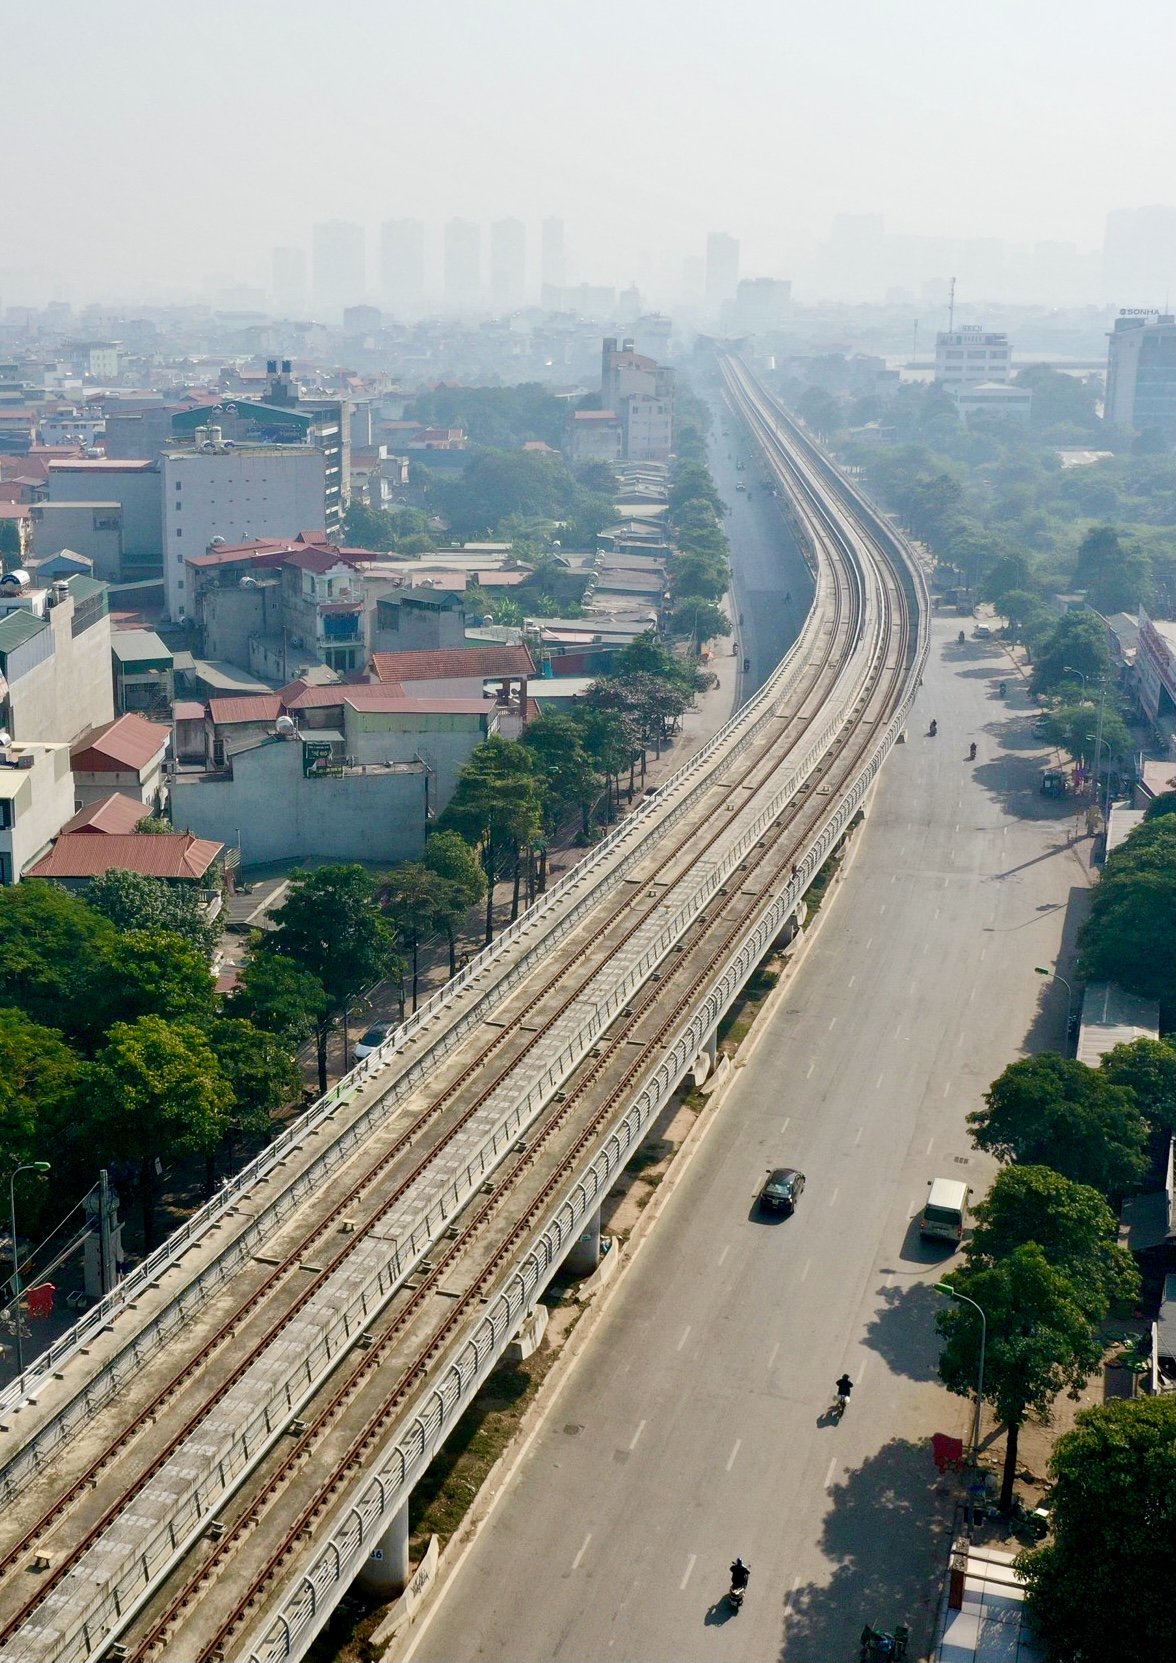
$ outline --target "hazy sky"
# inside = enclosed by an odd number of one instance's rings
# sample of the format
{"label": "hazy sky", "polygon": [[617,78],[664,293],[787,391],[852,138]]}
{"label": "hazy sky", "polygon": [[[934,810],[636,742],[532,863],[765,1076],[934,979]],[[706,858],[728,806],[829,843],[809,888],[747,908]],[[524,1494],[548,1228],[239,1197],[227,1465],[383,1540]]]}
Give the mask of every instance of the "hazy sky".
{"label": "hazy sky", "polygon": [[4,1],[0,23],[6,72],[0,116],[6,207],[0,252],[0,301],[56,285],[70,297],[199,287],[211,271],[264,281],[272,243],[307,244],[314,220],[472,217],[563,215],[580,278],[621,283],[699,251],[707,229],[725,229],[742,238],[744,273],[787,275],[794,252],[823,240],[834,212],[881,212],[892,231],[1100,245],[1107,209],[1173,200],[1172,0],[1136,0],[1127,11],[1104,0],[507,0],[99,0],[62,0],[44,9]]}

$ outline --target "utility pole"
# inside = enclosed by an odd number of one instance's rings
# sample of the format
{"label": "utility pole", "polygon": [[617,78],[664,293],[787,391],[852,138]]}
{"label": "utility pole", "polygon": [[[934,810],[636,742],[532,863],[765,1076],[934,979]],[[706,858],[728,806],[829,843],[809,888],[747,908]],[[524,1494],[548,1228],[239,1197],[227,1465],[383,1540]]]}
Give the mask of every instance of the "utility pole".
{"label": "utility pole", "polygon": [[101,1289],[103,1295],[110,1293],[116,1285],[116,1267],[112,1227],[112,1212],[117,1206],[117,1195],[112,1195],[107,1169],[101,1169],[99,1180],[99,1221]]}
{"label": "utility pole", "polygon": [[956,282],[954,275],[950,280],[949,295],[949,312],[948,329],[949,333],[953,331],[954,325],[954,302]]}
{"label": "utility pole", "polygon": [[919,327],[919,320],[915,318],[913,326],[912,368],[915,368],[917,364],[917,347]]}

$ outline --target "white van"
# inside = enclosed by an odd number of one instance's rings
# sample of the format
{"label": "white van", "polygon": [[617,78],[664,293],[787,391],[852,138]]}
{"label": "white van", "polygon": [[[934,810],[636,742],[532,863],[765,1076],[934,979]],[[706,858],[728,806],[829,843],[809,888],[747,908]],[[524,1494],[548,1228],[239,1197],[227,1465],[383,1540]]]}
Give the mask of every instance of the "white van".
{"label": "white van", "polygon": [[967,1217],[967,1200],[972,1190],[962,1181],[940,1178],[929,1181],[929,1196],[920,1218],[919,1230],[921,1238],[945,1240],[957,1243],[961,1240]]}

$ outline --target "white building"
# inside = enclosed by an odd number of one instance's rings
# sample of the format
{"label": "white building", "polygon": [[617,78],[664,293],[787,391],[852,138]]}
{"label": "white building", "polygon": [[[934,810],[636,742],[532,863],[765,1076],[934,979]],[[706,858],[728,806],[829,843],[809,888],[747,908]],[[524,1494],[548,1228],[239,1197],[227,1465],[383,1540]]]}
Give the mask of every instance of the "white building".
{"label": "white building", "polygon": [[949,388],[970,382],[998,383],[1008,381],[1011,373],[1011,349],[1007,332],[987,332],[980,326],[968,325],[956,330],[938,333],[936,337],[935,379]]}
{"label": "white building", "polygon": [[1009,420],[1028,423],[1031,414],[1032,398],[1031,389],[1000,382],[988,383],[974,383],[968,382],[946,388],[953,401],[960,420],[967,424],[975,414],[986,414]]}
{"label": "white building", "polygon": [[668,461],[672,446],[673,403],[669,398],[645,394],[631,394],[621,400],[624,455],[627,460],[648,461]]}
{"label": "white building", "polygon": [[74,812],[74,789],[68,743],[11,743],[0,747],[0,886],[14,884],[47,849]]}
{"label": "white building", "polygon": [[192,608],[185,590],[185,555],[204,553],[217,538],[233,545],[261,537],[293,537],[300,531],[322,531],[327,522],[326,459],[321,449],[299,445],[238,445],[231,449],[220,442],[219,429],[196,430],[199,441],[194,448],[167,450],[161,455],[165,600],[167,615],[174,620],[185,618]]}
{"label": "white building", "polygon": [[114,714],[110,626],[106,585],[86,576],[77,576],[40,589],[6,580],[0,596],[0,730],[20,742],[71,742],[88,729],[110,721]]}

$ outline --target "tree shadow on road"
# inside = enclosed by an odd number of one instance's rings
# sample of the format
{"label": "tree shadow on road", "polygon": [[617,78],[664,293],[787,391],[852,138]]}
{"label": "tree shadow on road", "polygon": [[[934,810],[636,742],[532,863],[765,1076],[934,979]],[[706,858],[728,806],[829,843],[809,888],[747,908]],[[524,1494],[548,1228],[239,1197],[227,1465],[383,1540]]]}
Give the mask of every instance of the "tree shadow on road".
{"label": "tree shadow on road", "polygon": [[927,1654],[949,1542],[953,1499],[952,1481],[940,1478],[933,1463],[930,1441],[893,1440],[832,1490],[820,1546],[837,1566],[827,1584],[805,1583],[794,1589],[786,1605],[780,1663],[836,1663],[856,1657],[861,1628],[869,1621],[887,1630],[904,1621],[910,1625],[913,1657]]}
{"label": "tree shadow on road", "polygon": [[918,1381],[938,1380],[937,1364],[940,1344],[934,1325],[935,1314],[944,1307],[944,1300],[930,1284],[920,1281],[904,1286],[886,1285],[879,1289],[879,1307],[866,1328],[865,1344],[881,1356],[893,1372]]}

